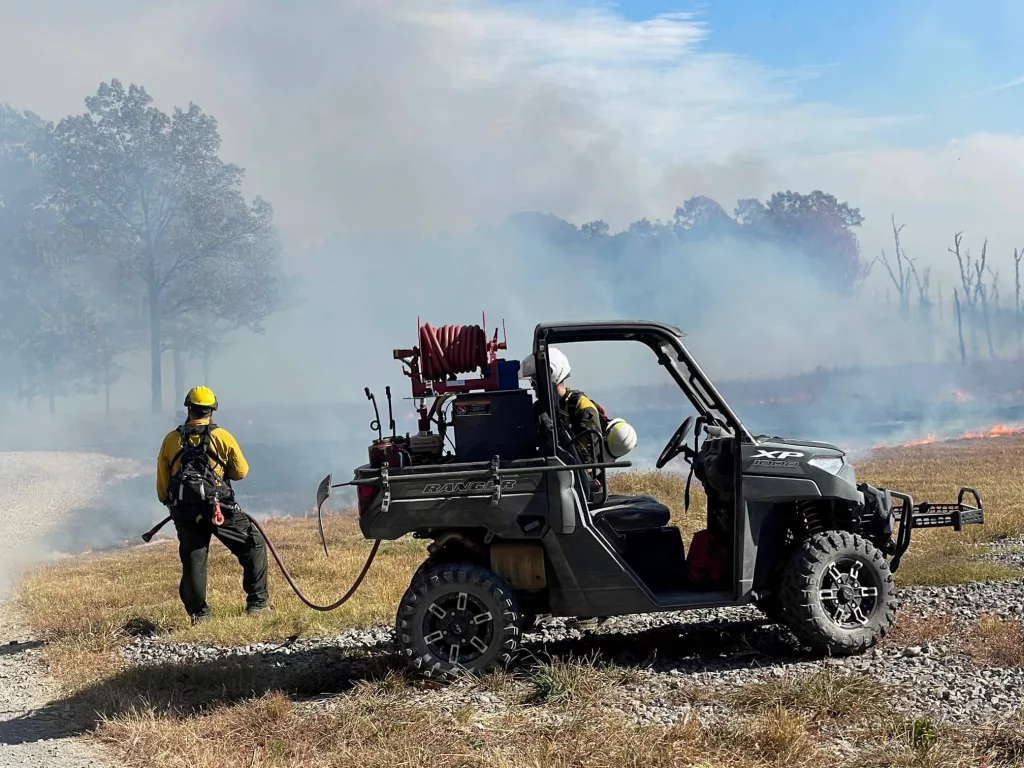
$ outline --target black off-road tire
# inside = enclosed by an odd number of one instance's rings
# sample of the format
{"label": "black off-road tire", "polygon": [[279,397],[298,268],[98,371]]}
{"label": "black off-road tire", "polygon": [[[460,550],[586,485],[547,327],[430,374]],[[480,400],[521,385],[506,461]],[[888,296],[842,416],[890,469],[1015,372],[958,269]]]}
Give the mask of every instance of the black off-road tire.
{"label": "black off-road tire", "polygon": [[837,656],[864,653],[886,636],[895,620],[897,606],[894,591],[894,578],[882,553],[863,537],[848,532],[832,530],[814,535],[800,546],[790,560],[784,574],[780,602],[786,624],[801,642],[814,649]]}
{"label": "black off-road tire", "polygon": [[518,649],[521,636],[519,608],[515,595],[509,585],[489,570],[469,563],[450,563],[424,569],[410,585],[400,603],[396,619],[396,637],[401,653],[413,671],[425,677],[449,681],[461,674],[481,674],[509,665]]}
{"label": "black off-road tire", "polygon": [[423,574],[431,569],[438,567],[439,563],[433,559],[433,557],[428,556],[418,567],[411,577],[411,583],[413,583],[419,579]]}
{"label": "black off-road tire", "polygon": [[[520,627],[521,633],[532,632],[540,627],[538,615],[528,613],[520,613]],[[411,582],[415,582],[422,574],[431,569],[437,567],[441,564],[432,557],[428,557],[417,569],[411,578]]]}

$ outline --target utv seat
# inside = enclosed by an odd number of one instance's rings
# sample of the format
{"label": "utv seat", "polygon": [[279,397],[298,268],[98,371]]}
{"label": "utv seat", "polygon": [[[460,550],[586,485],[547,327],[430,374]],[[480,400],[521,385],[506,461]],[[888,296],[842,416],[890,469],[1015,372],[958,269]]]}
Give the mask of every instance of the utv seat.
{"label": "utv seat", "polygon": [[[616,539],[623,534],[639,531],[659,529],[667,525],[671,517],[670,510],[650,495],[639,495],[633,496],[608,494],[604,502],[597,506],[586,503],[591,519],[600,527],[611,533],[611,538]],[[558,434],[560,443],[557,456],[568,464],[578,464],[583,463],[569,435],[560,425]],[[578,488],[589,488],[589,476],[585,470],[577,469],[576,474]]]}
{"label": "utv seat", "polygon": [[668,525],[671,515],[670,510],[650,495],[629,496],[621,495],[609,495],[605,503],[590,512],[597,523],[603,522],[617,533],[623,533],[660,528]]}

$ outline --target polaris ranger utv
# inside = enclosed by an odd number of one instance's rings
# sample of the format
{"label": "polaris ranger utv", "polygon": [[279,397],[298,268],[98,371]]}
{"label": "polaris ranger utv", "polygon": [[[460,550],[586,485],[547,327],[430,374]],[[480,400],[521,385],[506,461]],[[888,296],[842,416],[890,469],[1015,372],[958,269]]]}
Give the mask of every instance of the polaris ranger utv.
{"label": "polaris ranger utv", "polygon": [[[368,539],[393,540],[408,535],[431,540],[428,557],[413,577],[396,614],[397,643],[412,668],[427,676],[444,678],[459,671],[479,673],[510,662],[531,619],[538,615],[585,618],[755,604],[772,620],[786,625],[805,646],[830,654],[857,654],[875,645],[893,625],[896,611],[893,576],[915,529],[983,523],[982,500],[972,488],[961,488],[957,503],[916,504],[908,494],[858,483],[843,451],[830,444],[751,435],[688,352],[679,329],[659,322],[540,323],[534,331],[537,403],[518,383],[518,363],[495,359],[497,332],[492,343],[477,326],[420,327],[420,347],[393,353],[408,366],[420,412],[420,434],[377,438],[349,484],[356,486],[360,530]],[[633,341],[648,346],[696,411],[682,422],[659,454],[658,469],[681,455],[707,494],[707,524],[686,549],[667,507],[650,496],[609,495],[606,470],[631,466],[623,460],[583,463],[556,411],[558,404],[548,365],[548,346],[587,341]],[[318,488],[318,510],[333,488],[330,474]],[[455,454],[442,454],[449,425],[455,428]],[[478,366],[485,376],[468,382],[455,377]],[[444,408],[453,399],[452,422],[445,421]],[[586,435],[598,446],[601,435]],[[429,413],[424,401],[436,397]]]}

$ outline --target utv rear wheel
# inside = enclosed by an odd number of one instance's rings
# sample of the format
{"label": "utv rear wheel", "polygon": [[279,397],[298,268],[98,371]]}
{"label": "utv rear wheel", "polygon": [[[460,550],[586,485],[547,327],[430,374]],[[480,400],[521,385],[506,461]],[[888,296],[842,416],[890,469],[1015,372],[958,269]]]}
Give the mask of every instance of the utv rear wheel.
{"label": "utv rear wheel", "polygon": [[864,652],[885,637],[894,621],[896,609],[893,576],[882,553],[861,536],[841,531],[826,531],[812,537],[801,545],[790,560],[784,576],[780,602],[786,624],[802,642],[814,649],[826,651],[834,655],[850,655]]}
{"label": "utv rear wheel", "polygon": [[408,588],[400,604],[396,621],[397,638],[401,652],[413,670],[429,678],[450,679],[459,673],[480,674],[508,664],[518,648],[521,634],[517,601],[510,587],[489,570],[467,563],[454,563],[424,569]]}

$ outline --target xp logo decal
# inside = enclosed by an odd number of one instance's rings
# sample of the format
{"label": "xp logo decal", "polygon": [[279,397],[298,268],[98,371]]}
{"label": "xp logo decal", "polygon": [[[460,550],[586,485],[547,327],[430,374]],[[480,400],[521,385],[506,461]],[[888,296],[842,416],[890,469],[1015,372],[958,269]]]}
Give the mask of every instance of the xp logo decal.
{"label": "xp logo decal", "polygon": [[752,466],[769,467],[780,467],[793,468],[798,466],[797,462],[791,459],[802,458],[805,454],[797,451],[779,450],[769,450],[759,449],[758,453],[753,458]]}
{"label": "xp logo decal", "polygon": [[800,458],[806,455],[803,452],[779,450],[773,451],[759,449],[758,454],[753,457],[756,459],[779,459]]}

